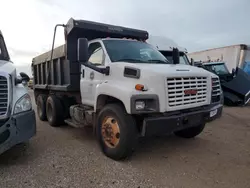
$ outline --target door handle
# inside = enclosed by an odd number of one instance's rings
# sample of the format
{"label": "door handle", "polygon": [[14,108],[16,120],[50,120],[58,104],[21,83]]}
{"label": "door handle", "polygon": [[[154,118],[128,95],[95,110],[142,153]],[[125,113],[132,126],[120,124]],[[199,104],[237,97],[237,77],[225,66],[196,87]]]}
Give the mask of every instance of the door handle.
{"label": "door handle", "polygon": [[84,79],[85,74],[85,70],[83,68],[82,72],[82,76]]}
{"label": "door handle", "polygon": [[94,74],[93,70],[90,74],[90,79],[93,80],[94,78]]}

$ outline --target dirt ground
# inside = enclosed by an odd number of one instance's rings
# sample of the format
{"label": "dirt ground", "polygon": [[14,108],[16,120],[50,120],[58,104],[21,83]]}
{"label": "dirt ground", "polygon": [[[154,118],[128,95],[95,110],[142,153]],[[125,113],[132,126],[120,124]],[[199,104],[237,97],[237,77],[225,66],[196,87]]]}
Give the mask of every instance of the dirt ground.
{"label": "dirt ground", "polygon": [[122,162],[116,162],[104,156],[101,152],[93,135],[87,130],[82,130],[76,129],[66,126],[58,128],[51,127],[45,122],[37,121],[37,135],[26,144],[19,145],[0,156],[0,188],[27,187],[45,188],[50,187],[62,187],[73,188],[84,187],[88,188],[95,187],[108,187],[145,188],[149,187],[190,188],[250,188],[250,107],[238,108],[231,108],[225,107],[222,118],[207,125],[203,133],[194,139],[188,140],[178,138],[174,136],[153,138],[141,140],[139,150],[136,151],[130,160]]}

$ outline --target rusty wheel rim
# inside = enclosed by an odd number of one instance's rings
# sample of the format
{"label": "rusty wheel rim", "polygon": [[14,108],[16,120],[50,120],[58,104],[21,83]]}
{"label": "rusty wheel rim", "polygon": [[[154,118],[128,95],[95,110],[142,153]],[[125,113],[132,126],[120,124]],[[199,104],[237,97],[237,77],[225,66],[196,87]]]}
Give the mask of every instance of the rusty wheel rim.
{"label": "rusty wheel rim", "polygon": [[105,117],[103,121],[102,122],[102,136],[103,140],[106,145],[107,146],[111,148],[115,148],[119,143],[120,139],[120,130],[119,125],[116,119],[112,117],[108,116],[110,117]]}

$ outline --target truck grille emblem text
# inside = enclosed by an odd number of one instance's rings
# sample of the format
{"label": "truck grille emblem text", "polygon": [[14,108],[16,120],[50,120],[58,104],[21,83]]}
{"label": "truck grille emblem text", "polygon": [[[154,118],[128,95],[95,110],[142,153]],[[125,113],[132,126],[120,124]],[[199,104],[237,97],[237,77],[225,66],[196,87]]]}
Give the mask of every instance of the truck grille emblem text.
{"label": "truck grille emblem text", "polygon": [[184,90],[184,94],[187,95],[196,95],[197,94],[197,90],[195,89],[187,89],[189,90]]}

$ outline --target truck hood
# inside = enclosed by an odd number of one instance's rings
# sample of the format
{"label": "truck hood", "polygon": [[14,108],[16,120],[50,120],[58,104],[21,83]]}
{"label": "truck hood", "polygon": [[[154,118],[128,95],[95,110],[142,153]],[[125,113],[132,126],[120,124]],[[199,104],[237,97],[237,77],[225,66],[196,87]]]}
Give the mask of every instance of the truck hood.
{"label": "truck hood", "polygon": [[0,60],[0,72],[4,72],[8,74],[11,74],[12,75],[16,73],[16,71],[15,73],[16,69],[13,63],[12,63],[8,61]]}
{"label": "truck hood", "polygon": [[133,67],[142,70],[140,71],[150,72],[156,74],[166,75],[171,76],[175,76],[179,74],[185,75],[208,76],[214,77],[218,77],[218,76],[208,71],[201,68],[189,65],[171,64],[156,64],[138,63],[130,63],[122,62],[123,66]]}

